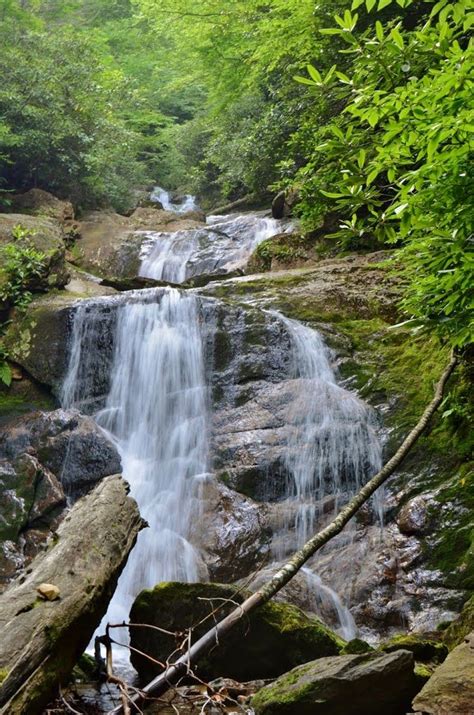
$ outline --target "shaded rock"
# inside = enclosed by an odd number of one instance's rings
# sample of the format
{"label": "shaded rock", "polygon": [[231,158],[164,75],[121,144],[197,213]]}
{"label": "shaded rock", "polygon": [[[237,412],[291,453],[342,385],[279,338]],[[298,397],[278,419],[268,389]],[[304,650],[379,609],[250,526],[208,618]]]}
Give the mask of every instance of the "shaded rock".
{"label": "shaded rock", "polygon": [[81,414],[78,410],[64,410],[60,409],[52,412],[40,412],[19,418],[8,425],[0,435],[0,450],[7,458],[11,458],[33,448],[43,466],[52,471],[61,482],[67,495],[74,499],[83,494],[102,478],[120,471],[121,463],[117,450],[92,418]]}
{"label": "shaded rock", "polygon": [[273,199],[271,208],[273,218],[279,219],[290,216],[292,213],[293,209],[299,200],[299,192],[294,189],[287,189],[279,192]]}
{"label": "shaded rock", "polygon": [[474,699],[474,631],[468,637],[451,652],[442,665],[437,668],[431,677],[413,701],[413,710],[421,712],[425,715],[472,715]]}
{"label": "shaded rock", "polygon": [[464,639],[472,631],[474,631],[474,595],[472,595],[465,603],[459,616],[448,626],[443,635],[443,641],[450,649],[462,643]]}
{"label": "shaded rock", "polygon": [[[342,642],[317,619],[309,617],[295,607],[288,604],[270,602],[259,608],[228,634],[219,647],[199,662],[197,673],[206,680],[221,676],[229,677],[243,681],[258,678],[276,677],[290,667],[310,659],[338,653]],[[211,627],[213,620],[208,616],[214,608],[219,607],[218,618],[224,617],[237,603],[241,603],[247,595],[232,587],[215,584],[162,583],[151,590],[142,591],[135,601],[130,614],[130,622],[152,624],[173,632],[193,627],[193,638],[197,639]],[[176,647],[176,639],[151,629],[131,628],[131,645],[161,661],[166,660]],[[157,666],[135,652],[131,654],[132,662],[142,678],[149,680],[157,674]]]}
{"label": "shaded rock", "polygon": [[414,665],[412,653],[401,650],[390,654],[375,654],[347,655],[320,659],[293,669],[279,678],[273,683],[261,689],[252,699],[251,703],[257,715],[381,715],[399,715],[408,711],[410,702],[417,689],[417,684],[414,674]]}
{"label": "shaded rock", "polygon": [[6,583],[36,555],[46,540],[56,528],[66,505],[66,499],[61,485],[54,475],[47,469],[32,455],[25,453],[19,455],[10,462],[0,458],[0,592]]}
{"label": "shaded rock", "polygon": [[48,192],[38,188],[34,188],[22,194],[13,195],[11,207],[15,213],[25,213],[37,216],[51,218],[63,223],[74,219],[74,208],[70,201],[60,199]]}
{"label": "shaded rock", "polygon": [[416,661],[423,662],[433,661],[437,663],[443,662],[448,654],[448,650],[447,646],[438,640],[415,634],[403,635],[393,636],[389,641],[382,643],[379,649],[385,652],[393,652],[400,649],[412,652]]}
{"label": "shaded rock", "polygon": [[39,276],[33,276],[26,287],[34,292],[63,287],[67,282],[69,275],[65,265],[65,246],[62,231],[58,223],[54,220],[49,218],[37,217],[21,214],[0,214],[0,246],[17,242],[12,233],[18,225],[27,232],[26,238],[22,240],[23,244],[32,246],[36,250],[44,254],[44,269]]}
{"label": "shaded rock", "polygon": [[[118,475],[104,480],[89,494],[76,504],[59,528],[56,539],[52,540],[47,550],[35,559],[28,574],[11,584],[0,598],[0,626],[2,641],[0,656],[0,671],[2,675],[0,690],[0,712],[10,715],[37,714],[56,692],[57,685],[69,675],[104,613],[128,554],[134,543],[142,522],[135,502],[127,496],[127,485]],[[42,582],[54,584],[60,590],[61,598],[51,602],[38,599],[36,589]]]}
{"label": "shaded rock", "polygon": [[199,519],[191,533],[191,542],[202,550],[202,555],[208,569],[211,580],[220,580],[224,582],[232,582],[258,568],[268,556],[270,534],[266,524],[263,510],[251,500],[228,488],[213,477],[209,476],[200,484],[199,495],[202,510]]}

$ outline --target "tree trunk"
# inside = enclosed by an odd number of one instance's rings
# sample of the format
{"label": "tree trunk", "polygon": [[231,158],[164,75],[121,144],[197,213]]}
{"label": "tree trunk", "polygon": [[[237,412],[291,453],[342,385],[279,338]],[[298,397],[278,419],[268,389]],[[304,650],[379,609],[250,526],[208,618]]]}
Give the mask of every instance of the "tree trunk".
{"label": "tree trunk", "polygon": [[[0,597],[0,714],[5,715],[33,715],[39,712],[56,693],[57,684],[69,675],[88,643],[107,608],[118,578],[139,531],[144,524],[135,501],[128,496],[128,486],[120,476],[116,475],[102,479],[95,489],[76,503],[48,544],[47,550],[36,557],[24,575],[15,580]],[[59,588],[59,598],[55,600],[41,600],[36,590],[41,582],[51,584]]]}
{"label": "tree trunk", "polygon": [[[142,691],[143,695],[134,695],[130,700],[138,705],[148,696],[159,697],[188,672],[190,668],[205,654],[217,646],[222,639],[241,618],[268,601],[289,582],[309,559],[324,545],[342,531],[349,521],[374,493],[397,469],[428,425],[431,418],[443,400],[444,388],[457,363],[457,358],[453,355],[436,386],[434,396],[416,425],[392,457],[375,476],[371,478],[328,525],[308,541],[263,587],[253,594],[191,646],[184,655],[148,684]],[[117,706],[109,715],[118,715],[123,713],[122,706]]]}

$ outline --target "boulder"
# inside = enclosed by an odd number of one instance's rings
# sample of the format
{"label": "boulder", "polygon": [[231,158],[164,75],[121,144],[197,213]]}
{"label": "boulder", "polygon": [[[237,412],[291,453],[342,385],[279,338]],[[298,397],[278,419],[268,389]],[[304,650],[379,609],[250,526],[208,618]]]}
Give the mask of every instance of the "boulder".
{"label": "boulder", "polygon": [[[337,654],[342,646],[342,642],[316,618],[309,617],[301,610],[288,604],[270,602],[260,607],[233,629],[213,652],[199,660],[197,674],[206,680],[222,676],[242,681],[253,679],[275,677],[290,668],[314,658]],[[206,632],[212,625],[214,617],[209,614],[218,607],[217,619],[222,618],[248,595],[235,587],[213,584],[188,584],[171,582],[159,584],[153,589],[142,591],[134,602],[130,615],[130,623],[147,623],[180,634],[192,627],[194,641]],[[156,630],[141,628],[131,628],[131,646],[163,662],[176,650],[176,639]],[[151,680],[158,672],[159,668],[136,651],[132,651],[132,662],[142,679]]]}
{"label": "boulder", "polygon": [[74,219],[74,208],[70,201],[60,199],[48,192],[38,188],[34,188],[22,194],[13,195],[11,207],[15,212],[30,214],[36,216],[51,218],[63,223]]}
{"label": "boulder", "polygon": [[412,705],[414,711],[429,715],[472,715],[474,700],[474,630],[465,638],[464,642],[456,647],[436,670],[415,698]]}
{"label": "boulder", "polygon": [[210,475],[202,481],[199,491],[199,499],[201,506],[201,514],[191,533],[191,542],[199,548],[209,573],[211,580],[219,580],[227,583],[232,582],[258,569],[268,557],[270,534],[266,523],[264,510],[258,504],[229,488]]}
{"label": "boulder", "polygon": [[[143,524],[136,503],[127,495],[128,487],[120,476],[111,476],[102,481],[93,491],[75,504],[44,552],[37,556],[26,574],[12,583],[0,598],[0,628],[2,647],[0,653],[0,714],[5,715],[38,714],[57,691],[57,686],[68,677],[104,614],[122,568]],[[59,590],[59,599],[43,600],[36,591],[41,584],[50,584]]]}
{"label": "boulder", "polygon": [[413,655],[407,651],[400,650],[392,653],[380,655],[372,653],[322,658],[295,668],[260,690],[252,699],[251,703],[256,715],[381,715],[400,715],[408,711],[411,700],[418,687],[414,671]]}
{"label": "boulder", "polygon": [[17,419],[7,425],[0,435],[0,453],[11,459],[27,451],[34,451],[42,465],[52,472],[60,481],[67,496],[74,499],[88,491],[98,481],[106,476],[120,472],[121,466],[120,457],[115,447],[91,417],[83,415],[76,409],[67,410],[60,409],[50,412],[36,412]]}
{"label": "boulder", "polygon": [[402,634],[393,637],[380,645],[379,650],[386,652],[393,652],[400,649],[407,650],[413,653],[415,660],[422,663],[431,662],[440,663],[444,661],[448,654],[448,649],[446,645],[438,640],[417,634],[410,634],[406,635]]}
{"label": "boulder", "polygon": [[295,189],[287,189],[279,192],[273,199],[271,208],[273,218],[280,219],[286,217],[291,216],[293,209],[299,200],[299,192]]}
{"label": "boulder", "polygon": [[420,495],[415,496],[402,506],[398,514],[396,519],[398,527],[403,534],[410,535],[422,535],[428,531],[430,527],[430,507],[433,501],[433,493],[426,492]]}
{"label": "boulder", "polygon": [[[40,275],[32,277],[25,288],[35,291],[43,291],[52,288],[61,288],[67,283],[69,275],[65,265],[65,246],[62,230],[58,223],[51,218],[30,216],[22,214],[0,214],[0,249],[7,244],[15,244],[21,240],[23,244],[27,245],[44,254],[44,269]],[[15,238],[14,233],[20,227],[23,235],[23,239]],[[0,281],[5,279],[5,273],[0,268]]]}
{"label": "boulder", "polygon": [[474,595],[472,595],[465,603],[459,617],[449,624],[443,635],[443,641],[450,649],[462,643],[465,637],[472,631],[474,631]]}

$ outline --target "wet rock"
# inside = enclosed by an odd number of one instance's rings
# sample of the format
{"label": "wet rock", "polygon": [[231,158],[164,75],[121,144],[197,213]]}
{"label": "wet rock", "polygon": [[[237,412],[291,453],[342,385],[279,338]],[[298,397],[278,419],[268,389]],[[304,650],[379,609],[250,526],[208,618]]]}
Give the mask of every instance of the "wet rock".
{"label": "wet rock", "polygon": [[22,194],[13,195],[11,207],[15,213],[24,213],[36,216],[51,218],[63,223],[74,219],[74,208],[70,201],[60,199],[48,192],[38,188],[34,188]]}
{"label": "wet rock", "polygon": [[[128,487],[119,475],[104,479],[90,494],[77,502],[59,528],[56,538],[49,543],[48,549],[37,557],[24,577],[13,582],[0,597],[0,628],[2,632],[2,648],[0,654],[0,671],[2,675],[0,690],[0,710],[11,715],[38,714],[57,691],[57,683],[65,680],[85,648],[104,613],[126,559],[143,524],[135,502],[127,496]],[[36,589],[42,583],[50,583],[60,590],[60,598],[51,602],[39,599]]]}
{"label": "wet rock", "polygon": [[[243,681],[251,679],[274,677],[292,666],[310,659],[338,653],[342,644],[318,619],[309,617],[295,607],[287,604],[271,602],[259,608],[228,634],[218,648],[199,662],[197,673],[205,679],[223,676]],[[224,617],[236,604],[243,601],[245,594],[234,588],[217,584],[198,584],[165,583],[157,585],[153,590],[144,590],[136,599],[130,614],[131,622],[152,624],[173,632],[193,627],[193,639],[197,639],[211,627],[213,621],[208,616],[214,608],[219,607],[218,618]],[[163,662],[176,649],[176,639],[151,629],[131,628],[131,645]],[[143,679],[150,680],[157,672],[157,668],[150,661],[132,651],[132,663]],[[205,623],[200,622],[207,616]]]}
{"label": "wet rock", "polygon": [[321,659],[295,668],[258,692],[251,701],[256,715],[381,715],[399,715],[408,711],[410,702],[417,689],[417,684],[413,670],[414,666],[412,653],[401,650],[393,653],[381,655],[377,654],[349,655]]}
{"label": "wet rock", "polygon": [[398,514],[396,519],[398,527],[403,534],[410,535],[422,535],[429,529],[431,520],[429,510],[430,505],[434,496],[428,492],[415,497],[407,502],[401,509]]}
{"label": "wet rock", "polygon": [[52,288],[61,288],[67,283],[69,275],[65,265],[65,247],[62,230],[55,220],[44,217],[38,217],[21,214],[0,214],[0,247],[18,241],[12,236],[15,229],[20,226],[26,233],[23,244],[32,246],[36,250],[44,254],[43,269],[39,276],[32,276],[25,288],[34,291],[43,291]]}
{"label": "wet rock", "polygon": [[66,498],[61,485],[54,475],[32,455],[23,453],[9,461],[0,458],[0,546],[1,550],[0,561],[0,589],[37,554],[46,540],[56,528],[66,505]]}
{"label": "wet rock", "polygon": [[40,412],[19,418],[8,425],[0,435],[0,452],[11,458],[33,448],[40,462],[60,480],[66,494],[74,499],[83,494],[102,478],[120,471],[121,463],[117,450],[92,418],[83,415],[77,410],[64,410],[60,409],[52,412]]}
{"label": "wet rock", "polygon": [[474,631],[466,637],[464,642],[457,646],[449,655],[443,664],[439,666],[415,698],[412,706],[414,711],[421,712],[425,715],[472,715],[474,699]]}
{"label": "wet rock", "polygon": [[270,533],[266,524],[264,512],[259,505],[228,488],[214,477],[209,476],[200,484],[199,495],[202,512],[191,534],[191,542],[202,550],[202,555],[208,569],[211,580],[218,580],[224,582],[232,582],[259,568],[268,557]]}

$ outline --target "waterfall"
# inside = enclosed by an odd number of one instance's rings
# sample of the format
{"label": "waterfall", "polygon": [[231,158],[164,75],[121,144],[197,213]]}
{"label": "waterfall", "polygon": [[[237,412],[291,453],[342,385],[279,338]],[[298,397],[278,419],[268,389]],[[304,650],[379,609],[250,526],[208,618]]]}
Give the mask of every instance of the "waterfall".
{"label": "waterfall", "polygon": [[139,276],[179,284],[196,275],[223,274],[244,268],[251,254],[262,241],[281,232],[290,230],[290,223],[252,214],[217,216],[208,217],[206,226],[178,231],[173,233],[144,231],[145,239],[142,246]]}
{"label": "waterfall", "polygon": [[171,211],[177,213],[184,213],[195,210],[198,207],[194,196],[190,195],[185,195],[183,200],[180,202],[173,202],[168,191],[159,186],[155,186],[150,196],[150,200],[158,202],[162,204],[164,210]]}
{"label": "waterfall", "polygon": [[367,405],[355,395],[337,384],[336,376],[330,362],[330,352],[318,332],[307,327],[298,322],[277,314],[287,327],[293,346],[293,374],[297,381],[296,396],[287,416],[289,428],[288,448],[286,454],[286,466],[292,480],[288,487],[288,497],[295,507],[295,542],[290,548],[302,546],[315,531],[317,518],[324,499],[330,496],[334,502],[333,508],[336,512],[342,501],[358,490],[363,483],[381,467],[381,446],[376,434],[373,416]]}
{"label": "waterfall", "polygon": [[[114,342],[111,358],[109,387],[104,406],[94,415],[97,422],[113,439],[122,458],[123,474],[149,527],[143,530],[121,576],[106,618],[112,623],[127,620],[131,604],[139,591],[165,580],[194,581],[206,578],[206,572],[197,552],[188,540],[191,522],[198,514],[198,493],[199,477],[206,473],[208,465],[207,412],[207,393],[204,375],[203,349],[199,323],[197,298],[189,294],[181,295],[175,288],[162,291],[161,300],[121,302],[117,303]],[[100,359],[95,342],[104,312],[114,299],[107,298],[79,308],[75,316],[68,374],[63,386],[63,404],[67,406],[90,402],[89,397],[94,388],[89,380]],[[140,291],[145,296],[159,295],[150,291]]]}

